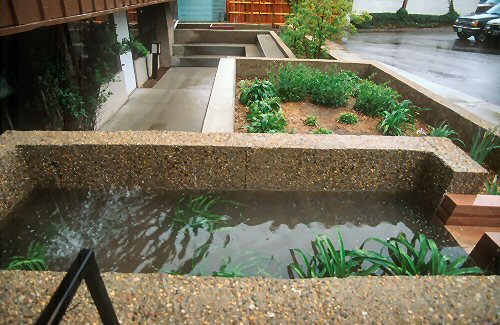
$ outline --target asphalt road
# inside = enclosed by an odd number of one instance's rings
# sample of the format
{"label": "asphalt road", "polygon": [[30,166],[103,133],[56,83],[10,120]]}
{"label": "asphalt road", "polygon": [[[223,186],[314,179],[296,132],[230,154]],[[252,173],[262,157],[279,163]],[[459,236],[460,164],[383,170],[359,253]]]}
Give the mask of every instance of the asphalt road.
{"label": "asphalt road", "polygon": [[379,61],[411,73],[447,87],[458,90],[496,105],[500,105],[500,44],[487,46],[476,44],[473,39],[466,41],[459,40],[454,32],[448,28],[444,29],[439,28],[400,32],[373,32],[359,33],[349,38],[344,45],[348,50],[355,53],[364,58]]}

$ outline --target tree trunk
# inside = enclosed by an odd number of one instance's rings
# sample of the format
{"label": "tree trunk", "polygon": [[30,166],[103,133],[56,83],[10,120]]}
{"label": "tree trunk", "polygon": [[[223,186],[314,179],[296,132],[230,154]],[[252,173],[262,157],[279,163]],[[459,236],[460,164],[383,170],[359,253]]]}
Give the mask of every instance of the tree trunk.
{"label": "tree trunk", "polygon": [[408,2],[408,0],[403,0],[403,3],[401,8],[406,10]]}

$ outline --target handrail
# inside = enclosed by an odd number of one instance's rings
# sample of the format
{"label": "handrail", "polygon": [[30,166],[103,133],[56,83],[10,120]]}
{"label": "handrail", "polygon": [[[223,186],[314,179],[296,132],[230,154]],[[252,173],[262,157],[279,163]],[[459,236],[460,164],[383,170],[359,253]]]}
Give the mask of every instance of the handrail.
{"label": "handrail", "polygon": [[94,252],[88,249],[84,249],[79,252],[77,257],[70,267],[67,273],[36,322],[37,325],[54,324],[59,324],[62,318],[82,281],[84,280],[91,295],[102,321],[106,325],[115,325],[119,323],[110,299],[107,292],[96,261]]}

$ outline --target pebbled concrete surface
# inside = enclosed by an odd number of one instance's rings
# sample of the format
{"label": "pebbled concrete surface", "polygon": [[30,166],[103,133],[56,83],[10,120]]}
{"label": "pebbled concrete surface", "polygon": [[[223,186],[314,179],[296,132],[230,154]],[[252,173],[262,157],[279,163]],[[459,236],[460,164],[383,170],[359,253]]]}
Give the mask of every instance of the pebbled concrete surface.
{"label": "pebbled concrete surface", "polygon": [[[104,273],[103,278],[119,320],[123,324],[311,324],[337,323],[354,324],[448,323],[467,324],[472,323],[494,324],[500,322],[500,276],[454,277],[362,277],[296,280],[253,278],[232,279],[224,278],[175,276],[156,274],[138,274]],[[0,271],[0,322],[4,324],[24,324],[33,322],[44,307],[64,274],[53,272]],[[99,323],[98,315],[86,287],[81,285],[63,320],[63,324]]]}

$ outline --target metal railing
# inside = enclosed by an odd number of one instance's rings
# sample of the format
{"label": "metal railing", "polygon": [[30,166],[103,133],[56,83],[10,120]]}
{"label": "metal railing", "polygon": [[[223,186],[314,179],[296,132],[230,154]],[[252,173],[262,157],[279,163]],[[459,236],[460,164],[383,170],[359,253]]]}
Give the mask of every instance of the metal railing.
{"label": "metal railing", "polygon": [[84,279],[102,321],[105,325],[112,324],[119,324],[118,320],[103,281],[96,261],[94,252],[88,249],[84,249],[79,252],[78,256],[72,264],[62,281],[38,319],[36,324],[58,324],[61,320],[83,279]]}

